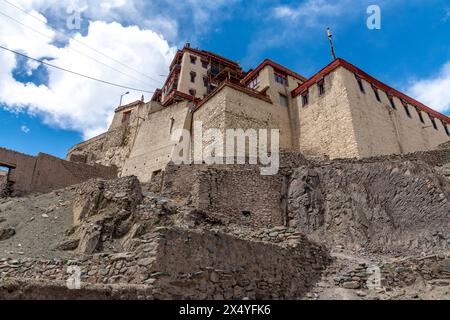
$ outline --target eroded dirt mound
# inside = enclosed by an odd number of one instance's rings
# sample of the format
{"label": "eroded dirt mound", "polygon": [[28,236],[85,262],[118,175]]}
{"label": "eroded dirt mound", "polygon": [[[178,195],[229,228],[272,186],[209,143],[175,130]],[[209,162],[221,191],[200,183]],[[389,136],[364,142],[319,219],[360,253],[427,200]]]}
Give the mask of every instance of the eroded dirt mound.
{"label": "eroded dirt mound", "polygon": [[314,168],[304,167],[297,169],[291,178],[288,195],[288,213],[290,225],[318,240],[355,249],[364,247],[376,251],[390,253],[411,251],[448,250],[450,242],[450,182],[425,163],[419,162],[385,162],[342,164],[338,162],[332,164]]}

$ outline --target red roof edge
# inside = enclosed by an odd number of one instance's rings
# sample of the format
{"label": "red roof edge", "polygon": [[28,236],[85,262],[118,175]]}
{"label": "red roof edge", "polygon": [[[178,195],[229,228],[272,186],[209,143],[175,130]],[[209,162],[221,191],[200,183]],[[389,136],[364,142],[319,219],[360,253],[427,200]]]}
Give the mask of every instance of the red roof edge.
{"label": "red roof edge", "polygon": [[219,55],[208,51],[191,48],[185,47],[182,49],[177,51],[177,52],[174,57],[170,66],[171,70],[177,59],[179,59],[184,52],[190,52],[204,57],[211,58],[215,59],[231,67],[241,69],[239,63],[231,60]]}
{"label": "red roof edge", "polygon": [[131,107],[138,105],[144,104],[145,103],[141,100],[137,100],[133,102],[126,105],[121,106],[117,108],[116,109],[115,111],[116,113],[128,108]]}
{"label": "red roof edge", "polygon": [[256,90],[245,87],[229,81],[228,80],[223,82],[222,83],[216,90],[215,90],[197,104],[196,110],[199,108],[213,97],[218,93],[225,87],[229,87],[247,94],[253,97],[260,99],[269,103],[272,103],[272,101],[267,95],[263,94]]}
{"label": "red roof edge", "polygon": [[307,79],[299,74],[275,62],[269,59],[265,59],[257,68],[249,72],[241,81],[242,84],[247,85],[249,81],[265,67],[268,66],[272,66],[273,68],[283,72],[297,79],[302,81],[306,81]]}
{"label": "red roof edge", "polygon": [[291,93],[292,97],[295,97],[302,93],[317,82],[321,78],[327,75],[336,69],[341,66],[354,73],[360,76],[361,78],[374,85],[381,90],[385,91],[386,93],[390,93],[395,96],[401,100],[404,100],[410,104],[419,108],[435,117],[447,122],[450,123],[450,118],[432,109],[424,104],[405,94],[393,88],[371,76],[362,70],[352,64],[340,58],[335,60],[298,87]]}
{"label": "red roof edge", "polygon": [[196,102],[201,100],[197,98],[188,94],[186,94],[177,90],[173,90],[166,98],[162,103],[163,106],[167,106],[170,104],[171,100],[177,97],[180,98],[191,101]]}

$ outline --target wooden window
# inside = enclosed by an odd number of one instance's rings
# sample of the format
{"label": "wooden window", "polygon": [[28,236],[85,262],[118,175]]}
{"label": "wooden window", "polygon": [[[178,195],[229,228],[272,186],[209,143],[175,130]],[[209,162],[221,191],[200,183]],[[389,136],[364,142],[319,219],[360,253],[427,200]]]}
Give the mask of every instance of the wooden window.
{"label": "wooden window", "polygon": [[376,86],[372,86],[375,96],[378,102],[381,102],[381,99],[378,88]]}
{"label": "wooden window", "polygon": [[196,96],[196,90],[194,89],[190,89],[189,92],[190,95],[192,96]]}
{"label": "wooden window", "polygon": [[408,105],[406,101],[402,100],[402,102],[405,112],[409,118],[412,118],[411,113],[410,113]]}
{"label": "wooden window", "polygon": [[197,58],[196,56],[190,55],[190,60],[192,64],[196,64]]}
{"label": "wooden window", "polygon": [[206,60],[201,60],[202,66],[204,69],[207,69],[209,64],[210,63]]}
{"label": "wooden window", "polygon": [[248,87],[252,89],[256,89],[259,85],[260,84],[260,80],[259,76],[256,76],[254,79],[249,82]]}
{"label": "wooden window", "polygon": [[362,93],[365,93],[365,90],[364,85],[360,76],[356,74],[355,73],[355,77],[358,83],[359,88]]}
{"label": "wooden window", "polygon": [[207,89],[208,85],[209,81],[208,82],[208,78],[209,77],[205,76],[204,75],[203,80],[204,85]]}
{"label": "wooden window", "polygon": [[425,123],[421,110],[417,107],[415,107],[416,111],[418,114],[420,120],[422,124],[426,124]]}
{"label": "wooden window", "polygon": [[124,112],[122,118],[122,123],[129,122],[131,118],[131,111],[126,111],[128,112]]}
{"label": "wooden window", "polygon": [[283,107],[288,107],[288,100],[287,96],[283,94],[279,94],[280,100],[280,105]]}
{"label": "wooden window", "polygon": [[317,82],[318,90],[318,95],[321,96],[325,94],[325,90],[324,79],[322,79]]}
{"label": "wooden window", "polygon": [[306,92],[302,94],[302,105],[304,108],[307,104],[308,106],[309,100],[309,94],[310,93]]}
{"label": "wooden window", "polygon": [[192,83],[195,83],[196,75],[197,75],[195,71],[194,73],[193,70],[190,74],[190,79]]}
{"label": "wooden window", "polygon": [[396,110],[396,106],[394,101],[394,97],[390,94],[389,93],[387,94],[391,107],[395,110]]}
{"label": "wooden window", "polygon": [[434,116],[433,116],[429,114],[429,117],[435,130],[439,130],[438,129]]}
{"label": "wooden window", "polygon": [[448,137],[449,136],[450,138],[450,132],[447,124],[443,122],[442,123],[443,125],[446,133]]}
{"label": "wooden window", "polygon": [[279,73],[278,72],[274,72],[274,77],[276,82],[282,85],[287,86],[288,84],[287,76]]}

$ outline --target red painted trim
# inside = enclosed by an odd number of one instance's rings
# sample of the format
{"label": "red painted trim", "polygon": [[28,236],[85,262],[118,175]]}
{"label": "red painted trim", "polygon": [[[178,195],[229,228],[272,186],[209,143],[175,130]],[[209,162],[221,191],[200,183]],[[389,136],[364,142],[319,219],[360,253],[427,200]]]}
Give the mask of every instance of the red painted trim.
{"label": "red painted trim", "polygon": [[188,94],[175,90],[173,90],[166,98],[162,103],[163,106],[169,106],[173,99],[178,98],[184,99],[187,100],[194,102],[197,102],[201,100],[197,98]]}
{"label": "red painted trim", "polygon": [[139,105],[144,104],[144,102],[140,100],[138,100],[136,101],[123,106],[118,107],[115,111],[116,113],[131,107]]}
{"label": "red painted trim", "polygon": [[273,67],[276,71],[280,71],[297,79],[302,81],[306,81],[307,79],[306,78],[291,70],[269,59],[265,59],[258,67],[247,74],[241,81],[242,84],[247,85],[264,67],[269,66]]}
{"label": "red painted trim", "polygon": [[235,62],[224,57],[208,51],[185,47],[177,52],[170,66],[170,70],[174,66],[176,62],[185,52],[189,52],[200,56],[204,58],[211,58],[212,60],[216,60],[235,69],[242,69],[239,64],[240,63]]}
{"label": "red painted trim", "polygon": [[235,68],[241,69],[239,63],[235,62],[224,57],[208,51],[195,49],[193,48],[184,48],[183,50],[208,58],[211,58],[219,61],[230,66],[230,67]]}
{"label": "red painted trim", "polygon": [[411,105],[416,106],[423,111],[436,117],[450,124],[450,118],[434,110],[420,102],[395,89],[376,79],[357,67],[346,61],[342,59],[337,59],[317,73],[304,83],[291,92],[292,97],[295,98],[306,90],[313,85],[315,85],[318,79],[327,75],[336,69],[341,66],[354,73],[358,75],[363,79],[375,86],[379,89],[384,91],[389,94],[390,93],[401,100],[403,99]]}
{"label": "red painted trim", "polygon": [[239,91],[247,94],[251,96],[269,103],[272,103],[271,99],[266,95],[261,93],[258,91],[233,83],[229,81],[224,81],[220,86],[197,104],[196,110],[206,103],[208,101],[223,89],[223,88],[228,87],[232,88]]}

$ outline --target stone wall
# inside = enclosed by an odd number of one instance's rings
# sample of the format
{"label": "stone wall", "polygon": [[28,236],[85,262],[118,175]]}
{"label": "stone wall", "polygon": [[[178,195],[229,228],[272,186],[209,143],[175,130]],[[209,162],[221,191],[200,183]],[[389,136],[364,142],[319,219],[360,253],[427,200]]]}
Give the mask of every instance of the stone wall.
{"label": "stone wall", "polygon": [[[0,271],[2,275],[0,285],[0,298],[31,298],[37,291],[30,286],[33,281],[46,279],[47,286],[41,286],[41,297],[48,299],[81,298],[96,296],[91,292],[104,291],[107,283],[111,288],[115,285],[122,284],[123,292],[128,292],[127,287],[145,285],[147,290],[137,290],[136,294],[146,299],[232,299],[241,300],[245,298],[256,299],[300,299],[318,279],[322,271],[330,261],[326,249],[303,238],[295,247],[286,247],[264,242],[244,240],[219,232],[199,231],[192,231],[176,228],[160,228],[153,234],[147,235],[143,247],[133,252],[95,255],[84,260],[59,260],[43,261],[31,259],[16,260],[8,259],[0,259]],[[82,290],[74,294],[67,293],[66,281],[69,277],[68,267],[79,267],[81,272]],[[111,298],[120,298],[137,299],[135,295],[122,295],[117,291]],[[11,285],[16,278],[26,282],[27,286],[23,287]],[[62,293],[59,297],[56,292]]]}
{"label": "stone wall", "polygon": [[262,176],[257,165],[218,165],[212,166],[202,165],[178,166],[170,164],[163,175],[157,181],[153,181],[151,188],[155,193],[162,189],[162,194],[181,203],[188,204],[203,212],[208,213],[223,224],[234,224],[268,228],[285,225],[285,204],[282,196],[286,181],[283,175]]}
{"label": "stone wall", "polygon": [[172,141],[172,134],[178,130],[185,129],[189,130],[191,125],[189,112],[190,102],[180,102],[169,107],[149,114],[147,119],[141,122],[136,133],[132,135],[130,146],[130,153],[126,159],[120,176],[136,175],[142,182],[147,182],[151,180],[153,174],[158,171],[163,170],[167,164],[171,161],[174,147],[178,140]]}
{"label": "stone wall", "polygon": [[91,166],[86,164],[70,162],[45,154],[41,153],[36,157],[23,154],[2,148],[0,148],[0,162],[12,164],[16,167],[11,169],[8,179],[12,188],[12,195],[16,196],[32,192],[47,192],[82,182],[94,178],[98,178],[111,179],[117,177],[117,168],[98,165]]}
{"label": "stone wall", "polygon": [[123,166],[123,164],[130,151],[130,147],[129,146],[131,138],[136,129],[136,126],[124,124],[105,133],[77,145],[70,149],[66,159],[72,162],[77,162],[89,164],[89,165],[100,164],[107,166],[115,166],[120,170]]}
{"label": "stone wall", "polygon": [[278,175],[276,176],[262,176],[258,168],[254,166],[243,167],[225,168],[211,168],[199,172],[197,176],[198,189],[197,207],[201,210],[212,213],[218,218],[227,224],[231,223],[245,225],[252,225],[256,227],[272,227],[284,225],[285,219],[282,206],[283,204],[282,199],[283,177]]}

